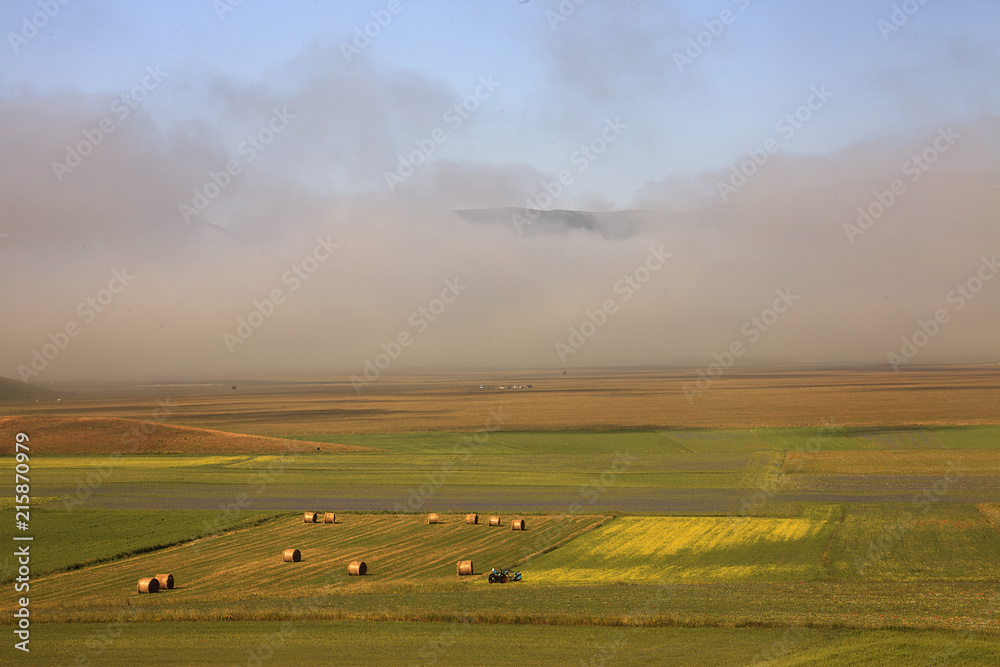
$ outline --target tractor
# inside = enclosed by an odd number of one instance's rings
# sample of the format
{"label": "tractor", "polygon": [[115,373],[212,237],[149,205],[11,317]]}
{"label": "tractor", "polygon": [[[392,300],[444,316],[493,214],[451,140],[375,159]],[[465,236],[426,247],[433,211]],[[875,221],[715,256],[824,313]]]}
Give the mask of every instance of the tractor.
{"label": "tractor", "polygon": [[506,583],[509,581],[522,581],[522,576],[521,572],[505,568],[501,569],[493,568],[488,579],[490,583]]}

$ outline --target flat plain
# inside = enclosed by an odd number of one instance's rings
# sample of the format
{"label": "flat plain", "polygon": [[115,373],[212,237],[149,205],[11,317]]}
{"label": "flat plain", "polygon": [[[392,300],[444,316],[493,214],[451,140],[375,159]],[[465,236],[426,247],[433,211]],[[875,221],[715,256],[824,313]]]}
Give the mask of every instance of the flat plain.
{"label": "flat plain", "polygon": [[[389,377],[356,394],[343,379],[256,380],[148,387],[88,387],[38,400],[4,396],[0,402],[7,454],[18,430],[32,437],[32,648],[52,662],[186,664],[313,662],[404,664],[995,664],[1000,657],[1000,428],[998,374],[992,367],[910,369],[900,374],[846,369],[743,372],[722,377],[689,404],[683,393],[691,374],[660,371],[488,374],[533,384],[532,390],[480,390],[487,374]],[[136,594],[137,578],[173,572],[178,587],[155,595]],[[491,586],[485,576],[492,567],[515,567],[525,575],[522,582]],[[336,511],[337,524],[304,524],[302,510]],[[0,556],[0,575],[10,601],[16,562]],[[138,651],[137,635],[174,647],[169,653]],[[348,576],[346,563],[361,559],[370,568],[364,577]],[[471,558],[476,574],[457,577],[456,562]],[[299,547],[303,561],[284,564],[281,551]],[[525,531],[509,529],[514,517],[525,519]],[[427,524],[427,512],[440,512],[442,523]],[[501,527],[486,526],[490,514],[502,517]],[[477,525],[464,522],[467,512],[479,513]]]}

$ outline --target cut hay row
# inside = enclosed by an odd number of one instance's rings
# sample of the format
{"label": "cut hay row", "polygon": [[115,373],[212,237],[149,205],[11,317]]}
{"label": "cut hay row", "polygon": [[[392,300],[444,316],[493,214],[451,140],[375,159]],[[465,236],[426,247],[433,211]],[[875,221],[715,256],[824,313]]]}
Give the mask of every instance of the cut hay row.
{"label": "cut hay row", "polygon": [[[126,597],[148,599],[136,594],[137,577],[171,572],[183,580],[184,603],[209,605],[242,601],[246,588],[229,586],[225,581],[253,581],[254,594],[273,600],[312,595],[319,587],[365,586],[404,583],[427,587],[450,580],[465,582],[477,579],[483,566],[517,564],[530,552],[538,549],[530,533],[480,529],[464,524],[465,512],[438,515],[444,523],[432,528],[421,523],[425,513],[409,516],[361,513],[338,517],[337,530],[317,530],[303,525],[301,510],[281,520],[120,560],[51,575],[38,595],[39,612],[62,614],[71,618],[81,610],[125,607]],[[543,536],[576,534],[598,524],[605,517],[591,516],[562,517],[532,516],[532,529]],[[480,564],[474,576],[456,577],[458,559]],[[350,576],[346,571],[350,561],[366,561],[367,576]],[[284,549],[299,549],[299,560],[284,561]],[[502,525],[507,526],[513,517],[507,517]],[[159,587],[161,593],[174,593]]]}
{"label": "cut hay row", "polygon": [[[363,576],[367,573],[367,564],[363,561],[352,561],[348,566],[348,575]],[[301,562],[302,558],[300,549],[286,549],[282,555],[283,562]]]}
{"label": "cut hay row", "polygon": [[[137,590],[141,593],[155,593],[161,590],[174,589],[174,578],[171,573],[158,574],[154,577],[140,579]],[[296,547],[283,550],[281,560],[286,563],[297,563],[302,561],[302,551]],[[354,576],[364,576],[367,572],[367,564],[363,561],[352,561],[348,566],[348,574]],[[457,572],[459,576],[468,576],[474,573],[472,560],[462,560],[457,562]],[[307,511],[302,514],[304,523],[318,523],[320,519],[320,513]],[[465,514],[465,525],[478,525],[479,514],[475,513]],[[512,523],[512,531],[523,531],[525,526],[524,519],[515,519]],[[336,515],[332,512],[324,512],[323,517],[323,523],[336,523]],[[428,523],[440,523],[440,515],[431,512],[428,516]],[[500,526],[500,516],[490,516],[490,526]]]}
{"label": "cut hay row", "polygon": [[[466,525],[479,525],[479,515],[476,513],[469,513],[465,515],[464,521]],[[442,523],[440,515],[437,513],[429,513],[427,516],[427,524],[437,524]],[[489,516],[489,526],[493,527],[497,527],[501,525],[501,517],[497,515]]]}

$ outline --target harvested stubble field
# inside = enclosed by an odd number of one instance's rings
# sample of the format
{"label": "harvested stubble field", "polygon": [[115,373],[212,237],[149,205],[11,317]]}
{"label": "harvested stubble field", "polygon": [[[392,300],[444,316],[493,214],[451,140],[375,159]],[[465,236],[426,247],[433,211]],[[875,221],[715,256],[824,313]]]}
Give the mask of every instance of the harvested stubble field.
{"label": "harvested stubble field", "polygon": [[[415,376],[385,374],[356,394],[348,376],[263,379],[234,383],[225,379],[193,385],[164,385],[141,387],[77,387],[49,398],[0,396],[6,414],[106,417],[148,420],[156,412],[157,421],[239,433],[275,436],[436,431],[470,432],[481,428],[499,410],[507,431],[663,428],[681,429],[698,428],[814,427],[828,421],[843,426],[876,427],[949,424],[1000,424],[1000,366],[905,367],[898,373],[879,368],[788,368],[727,371],[689,402],[684,390],[698,380],[695,370],[622,370],[522,371],[514,373],[444,373]],[[532,390],[479,389],[480,384],[532,383]]]}
{"label": "harvested stubble field", "polygon": [[[536,389],[520,392],[479,390],[480,377],[385,378],[356,396],[344,382],[241,383],[237,391],[224,387],[115,390],[19,402],[4,399],[5,429],[29,430],[33,449],[33,521],[50,546],[39,540],[31,593],[36,636],[54,659],[150,663],[150,655],[132,656],[131,632],[173,644],[174,653],[214,664],[263,645],[275,660],[304,661],[331,636],[359,632],[337,648],[342,662],[489,664],[496,654],[479,651],[479,642],[523,642],[517,664],[602,660],[619,664],[996,664],[999,649],[1000,475],[994,455],[1000,444],[996,370],[981,368],[908,370],[902,373],[773,371],[727,375],[688,406],[679,390],[687,376],[662,372],[592,373],[587,377],[527,376]],[[473,559],[478,574],[503,565],[524,571],[525,581],[501,586],[454,574],[459,559]],[[152,596],[134,594],[137,578],[173,571],[179,588]],[[468,511],[503,515],[505,529],[463,523]],[[303,510],[337,510],[338,524],[302,524]],[[148,420],[158,396],[172,407],[152,422],[118,422],[114,416]],[[366,560],[368,576],[348,577],[347,562]],[[302,563],[280,563],[282,549],[301,548]],[[509,518],[525,511],[528,531],[509,531]],[[426,526],[427,511],[443,512],[445,524]],[[0,557],[7,583],[15,563]],[[139,431],[141,448],[121,439]],[[407,509],[407,514],[362,512]]]}
{"label": "harvested stubble field", "polygon": [[[890,550],[867,571],[859,571],[855,563],[866,556],[870,538],[895,517],[891,511],[854,513],[842,507],[806,507],[796,518],[750,517],[733,524],[727,517],[672,517],[528,516],[527,532],[465,524],[463,515],[442,515],[440,524],[428,525],[422,515],[346,514],[335,524],[305,524],[298,513],[180,545],[50,575],[38,580],[33,600],[36,621],[111,622],[126,609],[131,620],[326,620],[474,621],[512,624],[685,626],[690,627],[807,626],[832,628],[998,629],[997,564],[986,559],[1000,548],[1000,536],[969,508],[934,507],[895,550]],[[172,572],[178,582],[174,590],[152,596],[136,596],[134,580],[153,572]],[[484,581],[490,566],[515,565],[525,574],[525,581],[500,587]],[[457,560],[473,560],[477,575],[468,578],[454,575]],[[347,563],[363,559],[370,568],[365,578],[348,576]],[[293,546],[303,551],[300,563],[281,563],[280,552]]]}

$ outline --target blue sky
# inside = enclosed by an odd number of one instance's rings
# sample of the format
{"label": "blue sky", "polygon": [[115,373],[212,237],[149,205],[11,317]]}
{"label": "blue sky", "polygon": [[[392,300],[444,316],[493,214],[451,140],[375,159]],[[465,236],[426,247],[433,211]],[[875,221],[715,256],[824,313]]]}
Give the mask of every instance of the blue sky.
{"label": "blue sky", "polygon": [[[782,290],[801,290],[803,299],[749,349],[740,363],[886,363],[914,332],[1000,245],[996,222],[1000,200],[1000,4],[988,0],[612,2],[462,0],[451,2],[244,2],[219,15],[224,0],[161,2],[9,1],[0,6],[0,148],[2,152],[0,243],[0,375],[41,383],[72,379],[267,372],[357,372],[397,335],[421,333],[392,367],[522,367],[614,364],[707,367]],[[1000,300],[980,297],[921,349],[914,362],[993,361]],[[652,247],[673,254],[655,281],[627,304],[614,287],[646,261]],[[457,277],[470,286],[426,332],[413,332],[410,317]],[[606,327],[567,357],[559,348],[606,297],[623,299]],[[296,290],[282,278],[317,247],[317,238],[341,244]],[[86,305],[122,267],[142,270],[91,322]],[[520,226],[502,207],[645,213],[570,218],[554,214]],[[277,289],[288,302],[237,344],[228,338]],[[73,322],[83,331],[45,363],[34,355]],[[896,180],[900,194],[864,229],[855,229],[860,212],[876,211]],[[934,159],[911,180],[905,169],[921,154]],[[357,31],[377,33],[358,47]],[[494,209],[471,218],[462,209]]]}
{"label": "blue sky", "polygon": [[[608,117],[619,115],[635,129],[582,186],[608,198],[616,208],[635,204],[633,192],[645,182],[722,168],[772,134],[774,121],[802,103],[812,85],[826,85],[834,94],[832,106],[786,147],[791,152],[824,153],[885,136],[904,136],[941,122],[970,119],[996,110],[995,59],[999,8],[991,2],[926,2],[887,38],[877,22],[892,20],[893,2],[790,2],[582,3],[553,30],[550,24],[559,2],[473,2],[399,3],[399,11],[352,63],[422,81],[460,99],[473,89],[479,76],[493,76],[503,87],[487,108],[452,141],[445,156],[479,162],[526,162],[542,170],[559,170],[576,147]],[[10,44],[1,53],[0,90],[116,95],[134,85],[147,65],[158,65],[171,74],[171,93],[149,101],[149,111],[168,118],[185,112],[184,90],[220,77],[250,87],[282,88],[290,67],[319,45],[347,43],[389,3],[243,2],[225,13],[208,0],[180,2],[69,2],[15,55]],[[733,19],[696,60],[679,73],[673,56],[726,10]],[[0,25],[15,33],[24,19],[40,11],[38,2],[7,2],[0,13]]]}

